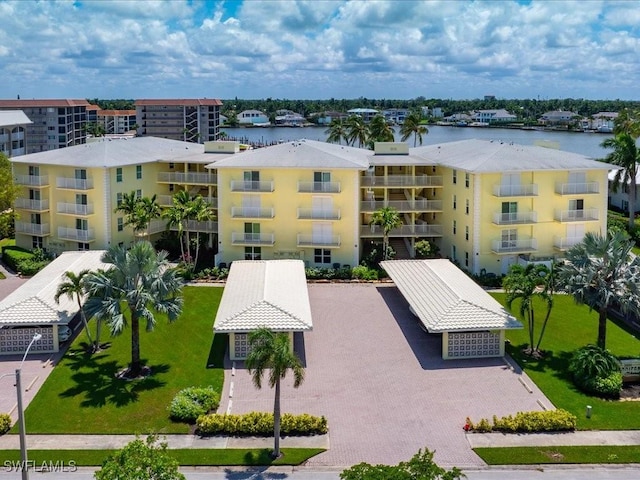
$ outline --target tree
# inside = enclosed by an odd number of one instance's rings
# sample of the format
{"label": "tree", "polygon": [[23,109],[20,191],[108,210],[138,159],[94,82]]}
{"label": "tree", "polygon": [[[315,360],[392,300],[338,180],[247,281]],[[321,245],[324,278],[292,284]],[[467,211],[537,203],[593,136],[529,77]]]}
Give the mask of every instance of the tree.
{"label": "tree", "polygon": [[365,463],[361,463],[344,470],[340,475],[340,480],[454,480],[466,477],[456,466],[448,471],[436,464],[433,460],[434,453],[425,448],[425,451],[420,450],[408,462],[400,462],[397,466],[381,465],[372,465]]}
{"label": "tree", "polygon": [[[507,305],[510,309],[515,300],[520,300],[520,314],[528,322],[529,346],[524,352],[528,355],[536,357],[541,355],[539,348],[553,305],[553,271],[543,265],[529,264],[525,267],[518,264],[510,265],[509,271],[503,280],[503,286],[505,290]],[[535,313],[534,302],[537,297],[543,300],[546,305],[546,316],[537,343],[535,343]]]}
{"label": "tree", "polygon": [[401,226],[402,224],[402,220],[397,210],[388,206],[387,207],[383,207],[377,210],[373,214],[369,225],[376,225],[380,226],[383,232],[383,259],[385,260],[389,259],[389,235],[392,230]]}
{"label": "tree", "polygon": [[394,142],[394,130],[386,121],[382,114],[374,116],[369,125],[369,130],[367,144],[370,149],[374,149],[375,142]]}
{"label": "tree", "polygon": [[138,438],[132,441],[109,457],[103,463],[101,469],[96,471],[94,475],[96,480],[184,480],[187,478],[179,472],[179,462],[169,454],[167,442],[158,443],[158,436],[151,435],[144,441]]}
{"label": "tree", "polygon": [[149,241],[136,242],[128,251],[124,246],[113,246],[106,251],[102,258],[102,262],[113,265],[107,270],[88,273],[84,280],[88,296],[85,306],[88,316],[106,320],[113,335],[120,335],[129,324],[131,328],[131,362],[125,377],[136,378],[142,373],[139,331],[140,321],[145,321],[147,331],[152,331],[156,321],[155,312],[167,314],[169,321],[175,321],[181,312],[183,301],[180,295],[182,282],[174,268],[170,268],[165,251],[156,253]]}
{"label": "tree", "polygon": [[281,419],[280,398],[280,381],[286,377],[287,372],[291,370],[294,376],[294,388],[298,388],[304,380],[304,369],[298,356],[292,351],[288,333],[273,333],[266,328],[262,327],[249,334],[249,341],[252,348],[245,362],[256,388],[261,389],[262,381],[265,370],[269,369],[268,383],[270,387],[275,389],[274,410],[274,447],[273,458],[280,458],[280,423]]}
{"label": "tree", "polygon": [[338,118],[334,118],[325,132],[328,136],[326,141],[329,143],[340,143],[344,140],[348,145],[348,134],[346,126],[342,119]]}
{"label": "tree", "polygon": [[577,303],[589,306],[590,310],[596,310],[599,316],[597,345],[602,348],[606,348],[607,313],[609,308],[615,305],[624,313],[631,312],[636,313],[640,312],[640,262],[637,256],[631,257],[632,242],[624,232],[610,230],[606,236],[590,232],[586,233],[582,242],[569,249],[566,254],[566,262],[558,268],[558,282],[567,293],[572,295]]}
{"label": "tree", "polygon": [[[201,195],[197,195],[191,202],[189,210],[189,213],[193,220],[197,222],[208,222],[215,219],[215,215],[210,204],[207,203]],[[200,231],[199,228],[196,232],[196,240],[194,265],[197,265],[200,246]]]}
{"label": "tree", "polygon": [[0,223],[1,227],[0,232],[0,238],[5,238],[13,235],[13,227],[15,216],[13,208],[15,201],[21,190],[19,186],[15,185],[11,162],[3,152],[0,152]]}
{"label": "tree", "polygon": [[147,231],[149,225],[152,220],[161,217],[161,209],[156,200],[157,196],[154,194],[151,198],[147,197],[138,197],[134,190],[130,194],[124,193],[121,203],[116,207],[115,212],[125,214],[124,225],[133,227],[134,240],[137,232],[143,232]]}
{"label": "tree", "polygon": [[401,135],[401,141],[405,141],[412,135],[414,135],[414,147],[416,147],[416,140],[419,140],[421,146],[423,142],[423,135],[428,134],[428,128],[421,124],[421,119],[420,115],[416,112],[411,112],[405,119],[402,125],[400,131]]}
{"label": "tree", "polygon": [[59,284],[54,299],[58,305],[60,297],[65,296],[72,300],[75,299],[78,305],[81,319],[90,345],[93,352],[99,349],[99,345],[97,341],[94,344],[82,304],[82,298],[85,296],[84,279],[89,272],[90,271],[86,269],[77,274],[71,271],[66,271],[63,275],[65,281]]}
{"label": "tree", "polygon": [[169,228],[176,227],[178,231],[181,253],[181,258],[184,262],[188,260],[185,254],[185,246],[186,244],[187,254],[189,253],[189,240],[188,221],[190,213],[189,210],[189,204],[191,200],[189,193],[185,190],[182,190],[173,195],[172,200],[172,206],[164,210],[162,217],[166,220]]}
{"label": "tree", "polygon": [[345,124],[348,144],[355,146],[357,140],[359,148],[367,144],[368,136],[368,128],[361,116],[357,115],[352,115],[346,120]]}
{"label": "tree", "polygon": [[105,132],[105,130],[104,125],[92,122],[90,123],[85,124],[84,129],[86,133],[93,136],[94,137],[100,137],[104,136]]}

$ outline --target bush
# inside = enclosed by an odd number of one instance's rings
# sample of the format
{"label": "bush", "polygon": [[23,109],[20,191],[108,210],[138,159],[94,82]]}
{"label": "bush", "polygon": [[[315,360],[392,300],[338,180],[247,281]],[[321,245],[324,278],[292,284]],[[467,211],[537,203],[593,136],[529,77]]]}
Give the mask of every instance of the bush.
{"label": "bush", "polygon": [[569,370],[572,375],[574,383],[583,391],[607,398],[618,398],[622,387],[622,379],[620,363],[618,359],[610,352],[595,345],[588,345],[575,351],[570,361]]}
{"label": "bush", "polygon": [[562,409],[547,411],[539,411],[519,412],[514,416],[510,415],[499,418],[493,415],[493,425],[491,425],[487,419],[482,419],[475,425],[468,417],[465,426],[465,430],[470,430],[478,432],[486,432],[497,431],[510,433],[533,432],[570,431],[575,430],[577,420],[575,416],[567,411]]}
{"label": "bush", "polygon": [[[243,415],[229,414],[211,414],[199,416],[196,422],[198,433],[202,435],[217,435],[221,434],[232,435],[269,436],[273,434],[274,424],[273,414],[266,412],[251,412]],[[281,417],[281,434],[286,435],[306,435],[325,434],[328,430],[326,417],[318,417],[307,414],[296,415],[284,413]]]}
{"label": "bush", "polygon": [[178,392],[170,404],[169,409],[171,418],[178,421],[188,423],[194,423],[198,417],[218,408],[220,398],[218,392],[211,387],[189,387]]}
{"label": "bush", "polygon": [[18,270],[19,273],[24,276],[33,276],[45,267],[49,262],[45,261],[24,260],[19,263]]}
{"label": "bush", "polygon": [[29,260],[33,258],[33,254],[29,251],[20,247],[14,246],[6,246],[2,248],[2,254],[4,263],[15,272],[19,272],[19,263],[25,260]]}
{"label": "bush", "polygon": [[597,377],[586,384],[584,386],[585,391],[592,393],[605,398],[619,398],[623,383],[623,378],[621,372],[614,372],[606,377]]}
{"label": "bush", "polygon": [[370,268],[364,265],[358,265],[352,269],[352,276],[354,279],[367,280],[378,280],[379,276],[377,269]]}
{"label": "bush", "polygon": [[0,435],[2,435],[6,433],[10,430],[12,423],[11,417],[7,414],[5,413],[1,413],[0,416]]}
{"label": "bush", "polygon": [[32,276],[46,266],[49,262],[46,253],[41,249],[36,249],[32,252],[22,248],[14,246],[6,246],[2,248],[3,255],[3,259],[9,268],[25,276]]}

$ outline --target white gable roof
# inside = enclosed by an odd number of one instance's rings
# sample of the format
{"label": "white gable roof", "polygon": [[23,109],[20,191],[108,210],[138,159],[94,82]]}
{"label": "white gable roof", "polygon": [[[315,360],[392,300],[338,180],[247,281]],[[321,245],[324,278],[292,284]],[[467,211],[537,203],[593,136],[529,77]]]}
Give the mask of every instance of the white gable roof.
{"label": "white gable roof", "polygon": [[77,274],[86,269],[90,270],[105,269],[110,265],[102,263],[101,258],[105,251],[88,251],[86,252],[64,252],[42,270],[0,302],[0,326],[11,325],[35,325],[66,324],[72,320],[79,310],[76,298],[70,299],[66,296],[60,297],[59,304],[55,302],[54,298],[59,284],[63,282],[63,275],[67,270]]}
{"label": "white gable roof", "polygon": [[22,110],[9,110],[5,111],[0,111],[0,127],[9,127],[19,125],[25,125],[33,123]]}
{"label": "white gable roof", "polygon": [[395,260],[381,262],[381,266],[385,269],[411,307],[430,333],[461,331],[493,330],[522,328],[522,324],[511,315],[492,297],[463,272],[447,259],[434,259],[432,260]]}
{"label": "white gable roof", "polygon": [[266,261],[233,261],[214,324],[214,332],[247,332],[264,326],[273,331],[303,331],[312,329],[312,321],[304,265],[301,260],[270,260]]}

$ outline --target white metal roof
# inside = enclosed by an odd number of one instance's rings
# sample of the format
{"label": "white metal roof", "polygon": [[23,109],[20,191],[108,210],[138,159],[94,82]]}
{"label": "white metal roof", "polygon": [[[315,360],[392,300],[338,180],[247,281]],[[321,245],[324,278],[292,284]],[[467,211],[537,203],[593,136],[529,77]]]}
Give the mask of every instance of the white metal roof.
{"label": "white metal roof", "polygon": [[304,331],[313,329],[304,265],[301,260],[268,260],[264,261],[233,261],[214,324],[214,332],[248,332],[264,326],[273,331]]}
{"label": "white metal roof", "polygon": [[382,266],[394,282],[420,320],[431,333],[458,331],[468,331],[514,329],[522,328],[522,324],[506,311],[500,304],[462,271],[447,259],[433,259],[429,260],[394,260],[380,262]]}
{"label": "white metal roof", "polygon": [[92,270],[109,268],[110,265],[102,263],[101,258],[105,251],[97,251],[81,252],[64,252],[42,270],[0,302],[0,326],[17,325],[32,325],[67,324],[79,311],[76,299],[70,299],[66,296],[61,296],[58,305],[54,299],[58,286],[63,280],[63,274],[67,271],[78,273],[85,269]]}
{"label": "white metal roof", "polygon": [[0,110],[0,127],[4,127],[11,126],[32,124],[33,123],[22,110],[5,110],[7,111]]}

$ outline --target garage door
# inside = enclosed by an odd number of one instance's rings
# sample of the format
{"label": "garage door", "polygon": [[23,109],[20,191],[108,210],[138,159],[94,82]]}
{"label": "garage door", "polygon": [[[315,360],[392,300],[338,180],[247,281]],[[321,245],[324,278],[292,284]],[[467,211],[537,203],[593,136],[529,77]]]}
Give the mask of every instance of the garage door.
{"label": "garage door", "polygon": [[0,329],[0,354],[23,354],[36,333],[40,333],[43,337],[32,345],[30,352],[55,352],[55,347],[54,342],[53,327],[23,327],[19,328],[4,328]]}
{"label": "garage door", "polygon": [[501,339],[502,336],[500,332],[481,331],[479,332],[453,332],[443,335],[443,346],[446,353],[446,358],[452,359],[458,358],[498,357],[504,354],[502,349],[503,343]]}

